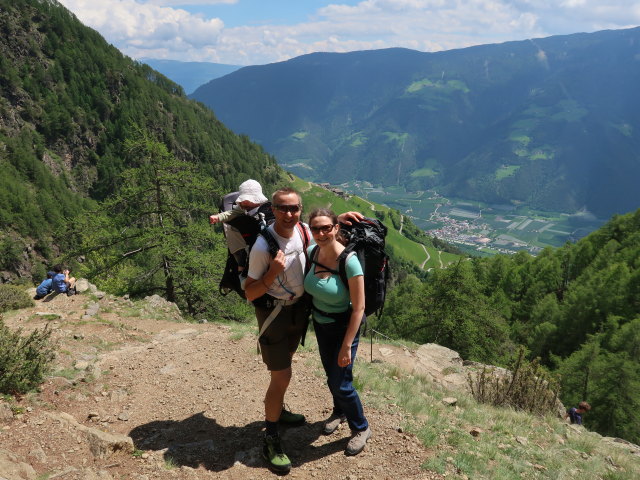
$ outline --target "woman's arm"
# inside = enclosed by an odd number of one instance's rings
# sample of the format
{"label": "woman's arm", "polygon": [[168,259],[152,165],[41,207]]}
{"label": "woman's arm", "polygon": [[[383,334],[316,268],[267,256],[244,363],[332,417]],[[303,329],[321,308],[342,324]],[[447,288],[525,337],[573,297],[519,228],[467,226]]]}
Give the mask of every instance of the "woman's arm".
{"label": "woman's arm", "polygon": [[351,304],[352,304],[352,311],[347,329],[344,336],[340,351],[338,355],[338,365],[341,367],[346,367],[352,362],[351,353],[351,346],[360,326],[364,312],[365,301],[364,284],[364,279],[363,275],[357,275],[348,279]]}

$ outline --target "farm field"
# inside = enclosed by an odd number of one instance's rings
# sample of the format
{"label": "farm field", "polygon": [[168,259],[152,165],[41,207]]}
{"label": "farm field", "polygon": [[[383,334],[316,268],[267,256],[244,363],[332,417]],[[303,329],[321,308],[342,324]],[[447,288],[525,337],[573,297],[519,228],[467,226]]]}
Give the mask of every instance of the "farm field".
{"label": "farm field", "polygon": [[[295,177],[292,186],[302,194],[304,203],[304,210],[307,214],[316,207],[328,207],[339,213],[351,210],[356,210],[370,217],[374,217],[374,211],[389,209],[390,207],[378,204],[375,205],[357,196],[352,196],[347,200],[324,188]],[[387,245],[401,258],[419,265],[424,265],[423,269],[441,268],[457,260],[459,256],[443,253],[441,257],[442,263],[441,265],[439,251],[429,246],[424,246],[405,237],[397,231],[389,221],[384,221],[388,228],[387,239]]]}
{"label": "farm field", "polygon": [[482,255],[500,253],[511,253],[525,249],[534,255],[546,247],[559,247],[568,241],[573,242],[602,226],[606,220],[596,218],[587,212],[572,214],[537,211],[521,205],[495,205],[442,196],[432,190],[420,192],[407,192],[401,187],[375,187],[365,182],[352,182],[341,185],[344,190],[376,203],[381,203],[408,215],[417,226],[423,229],[429,234],[459,246],[468,252]]}

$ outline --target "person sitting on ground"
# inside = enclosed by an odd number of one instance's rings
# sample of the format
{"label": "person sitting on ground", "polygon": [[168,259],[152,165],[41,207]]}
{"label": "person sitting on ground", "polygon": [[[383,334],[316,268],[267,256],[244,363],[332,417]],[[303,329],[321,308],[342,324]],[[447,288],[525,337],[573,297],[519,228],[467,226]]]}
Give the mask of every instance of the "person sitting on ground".
{"label": "person sitting on ground", "polygon": [[[223,223],[227,223],[242,215],[248,215],[268,201],[262,192],[262,187],[258,181],[250,179],[239,185],[239,194],[232,209],[209,217],[210,224]],[[243,274],[248,257],[248,247],[246,242],[241,233],[235,229],[230,228],[225,230],[227,242],[229,250],[234,257],[238,266],[238,273]]]}
{"label": "person sitting on ground", "polygon": [[64,269],[62,265],[58,264],[53,267],[55,274],[52,280],[52,286],[54,291],[58,293],[67,293],[68,296],[74,295],[76,292],[75,286],[76,280],[74,277],[70,277],[69,274],[70,273],[68,269]]}
{"label": "person sitting on ground", "polygon": [[53,291],[53,277],[57,274],[50,270],[47,274],[47,278],[40,283],[40,284],[36,289],[36,294],[34,297],[35,300],[40,300]]}
{"label": "person sitting on ground", "polygon": [[590,404],[585,401],[581,401],[578,405],[578,408],[573,407],[566,411],[565,419],[570,419],[571,424],[575,424],[582,425],[582,415],[591,409]]}

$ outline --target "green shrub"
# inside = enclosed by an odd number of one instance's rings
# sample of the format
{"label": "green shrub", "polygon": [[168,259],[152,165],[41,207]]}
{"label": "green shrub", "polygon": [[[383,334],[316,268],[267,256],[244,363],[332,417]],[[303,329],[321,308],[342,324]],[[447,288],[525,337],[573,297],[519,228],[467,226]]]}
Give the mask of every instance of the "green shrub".
{"label": "green shrub", "polygon": [[558,401],[559,383],[558,379],[542,369],[537,358],[530,363],[525,357],[525,350],[521,347],[516,358],[512,363],[509,371],[501,371],[493,367],[485,366],[473,376],[469,373],[468,380],[471,391],[475,399],[479,402],[499,406],[506,406],[540,415],[544,415],[557,410]]}
{"label": "green shrub", "polygon": [[41,383],[50,369],[50,364],[54,357],[54,349],[50,341],[51,330],[48,325],[41,329],[37,329],[27,336],[22,336],[22,328],[11,332],[0,316],[0,393],[9,394],[22,394],[34,389]]}
{"label": "green shrub", "polygon": [[11,310],[33,306],[33,301],[26,292],[24,288],[12,285],[4,284],[0,284],[0,313]]}

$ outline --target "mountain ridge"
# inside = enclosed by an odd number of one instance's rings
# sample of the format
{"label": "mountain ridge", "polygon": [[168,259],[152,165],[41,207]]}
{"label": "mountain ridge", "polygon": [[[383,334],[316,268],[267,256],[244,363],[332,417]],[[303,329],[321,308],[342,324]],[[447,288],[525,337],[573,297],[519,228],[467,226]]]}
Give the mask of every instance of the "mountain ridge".
{"label": "mountain ridge", "polygon": [[436,187],[448,195],[494,203],[522,202],[543,210],[574,212],[584,208],[603,218],[635,209],[640,199],[630,180],[640,173],[638,100],[633,85],[640,80],[640,28],[583,33],[429,53],[400,49],[339,53],[316,53],[269,65],[248,67],[203,85],[190,96],[210,106],[231,129],[248,135],[277,157],[281,165],[304,178],[341,183],[347,175],[381,185],[403,185],[413,191]]}

